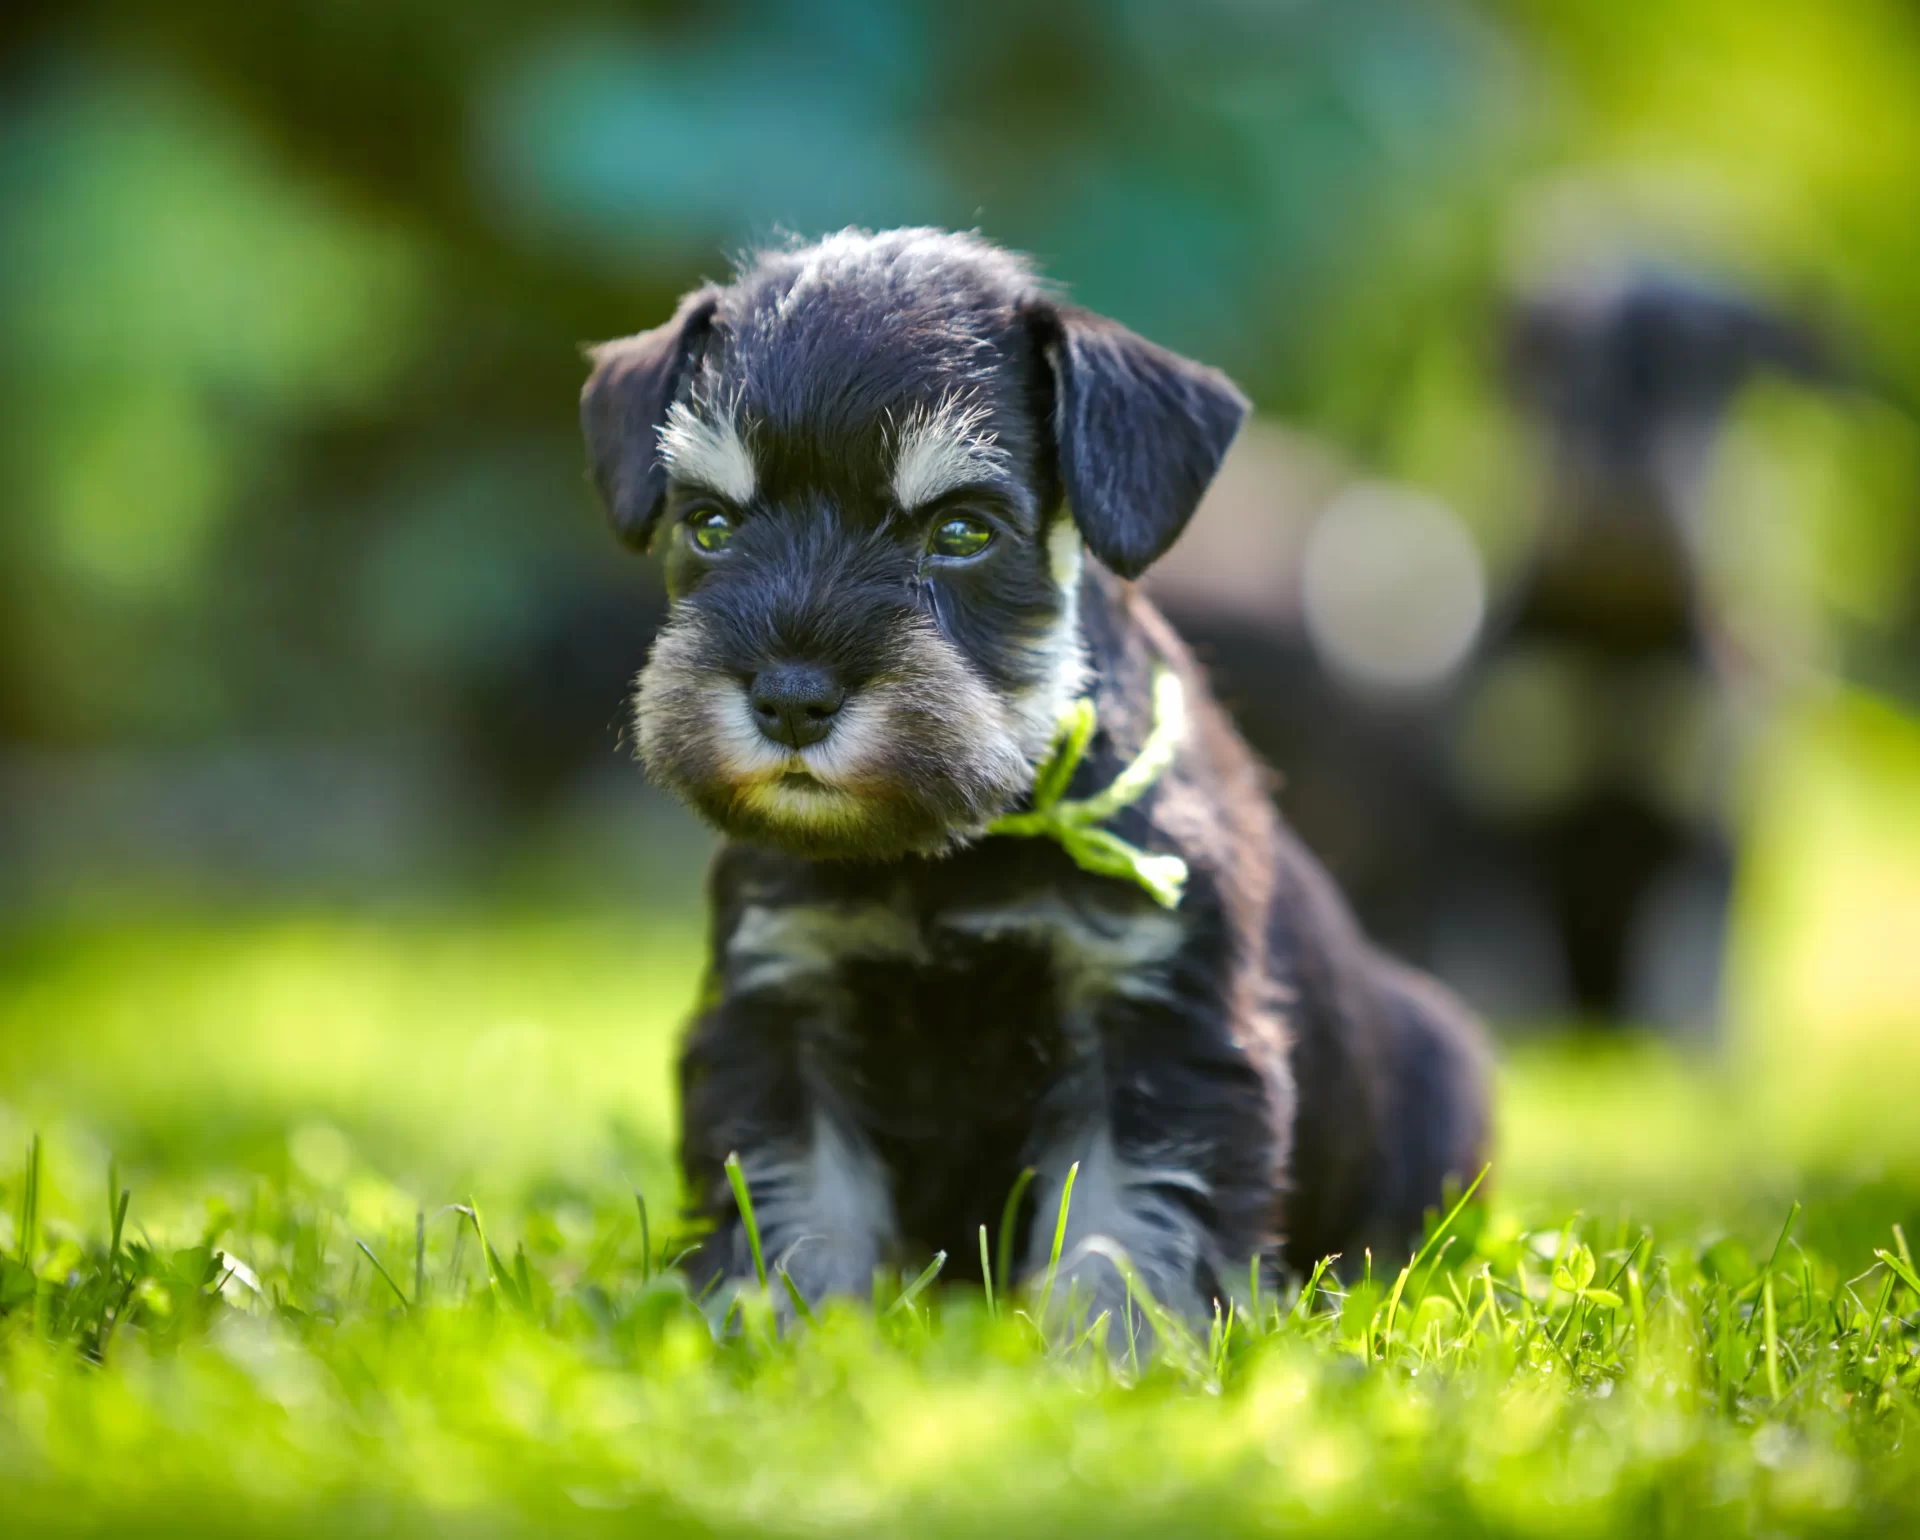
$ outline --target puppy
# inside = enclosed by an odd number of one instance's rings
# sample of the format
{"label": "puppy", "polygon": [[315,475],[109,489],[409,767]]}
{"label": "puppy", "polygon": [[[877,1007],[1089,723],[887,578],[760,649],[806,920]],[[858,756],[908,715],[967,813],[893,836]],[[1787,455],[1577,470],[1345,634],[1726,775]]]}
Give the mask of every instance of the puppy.
{"label": "puppy", "polygon": [[750,257],[730,284],[695,290],[665,326],[596,348],[581,407],[592,475],[619,536],[664,549],[670,608],[635,693],[638,752],[647,769],[727,836],[712,872],[709,970],[681,1063],[684,1179],[709,1236],[691,1265],[702,1279],[750,1277],[753,1263],[722,1163],[738,1151],[766,1246],[808,1297],[869,1292],[875,1267],[943,1251],[964,1277],[1024,1167],[1037,1172],[1022,1206],[1015,1283],[1046,1266],[1064,1184],[1076,1164],[1059,1292],[1123,1317],[1127,1285],[1095,1235],[1119,1247],[1158,1302],[1196,1322],[1251,1271],[1408,1244],[1449,1180],[1472,1179],[1487,1137],[1485,1056],[1477,1027],[1441,989],[1369,948],[1328,879],[1279,821],[1253,758],[1212,699],[1191,656],[1132,583],[1180,535],[1248,409],[1229,380],[1054,296],[1022,260],[975,237],[921,229],[836,237]]}

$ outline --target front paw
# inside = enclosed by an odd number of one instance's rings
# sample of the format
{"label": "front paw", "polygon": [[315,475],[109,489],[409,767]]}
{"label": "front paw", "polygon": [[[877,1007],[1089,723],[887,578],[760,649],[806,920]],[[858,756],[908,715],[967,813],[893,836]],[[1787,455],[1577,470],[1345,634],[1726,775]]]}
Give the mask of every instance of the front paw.
{"label": "front paw", "polygon": [[1044,1269],[1026,1284],[1030,1308],[1048,1334],[1057,1340],[1076,1341],[1083,1337],[1103,1338],[1109,1355],[1116,1363],[1145,1362],[1159,1347],[1174,1342],[1190,1344],[1205,1331],[1211,1311],[1190,1278],[1145,1274],[1119,1245],[1105,1236],[1092,1236],[1072,1249],[1050,1276]]}
{"label": "front paw", "polygon": [[[802,1236],[769,1260],[770,1271],[783,1272],[810,1306],[817,1306],[833,1299],[870,1300],[873,1294],[875,1272],[881,1261],[875,1249],[822,1236]],[[775,1280],[776,1289],[784,1296],[788,1291]]]}
{"label": "front paw", "polygon": [[[795,1298],[796,1294],[809,1312],[836,1298],[865,1300],[871,1297],[878,1257],[871,1248],[834,1242],[830,1238],[802,1235],[782,1245],[763,1246],[767,1299],[778,1323],[784,1327],[802,1312]],[[709,1260],[708,1282],[703,1298],[715,1322],[725,1315],[734,1301],[761,1296],[760,1275],[744,1233],[737,1233],[723,1242],[717,1237],[706,1247],[719,1255]]]}

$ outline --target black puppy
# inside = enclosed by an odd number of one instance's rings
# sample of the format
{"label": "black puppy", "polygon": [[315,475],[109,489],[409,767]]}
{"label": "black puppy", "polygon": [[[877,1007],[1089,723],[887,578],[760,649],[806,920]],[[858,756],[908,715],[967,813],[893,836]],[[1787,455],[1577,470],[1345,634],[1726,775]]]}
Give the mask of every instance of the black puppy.
{"label": "black puppy", "polygon": [[1045,1264],[1065,1175],[1078,1162],[1067,1240],[1080,1297],[1105,1310],[1125,1295],[1117,1269],[1079,1242],[1101,1234],[1122,1248],[1159,1301],[1193,1320],[1259,1266],[1406,1243],[1449,1178],[1470,1178],[1482,1162],[1487,1090],[1478,1029],[1438,987],[1369,948],[1329,881],[1278,820],[1257,767],[1176,637],[1131,584],[1180,534],[1247,410],[1230,381],[1051,295],[1019,259],[971,236],[908,229],[756,254],[730,285],[696,290],[666,326],[597,348],[582,408],[594,479],[624,540],[665,545],[671,612],[637,685],[637,745],[648,770],[730,836],[713,869],[710,972],[682,1060],[683,1166],[694,1206],[715,1228],[695,1264],[704,1275],[746,1276],[752,1265],[722,1162],[739,1151],[767,1245],[807,1294],[867,1293],[876,1264],[942,1248],[963,1273],[1024,1166],[1034,1166],[1017,1273]]}

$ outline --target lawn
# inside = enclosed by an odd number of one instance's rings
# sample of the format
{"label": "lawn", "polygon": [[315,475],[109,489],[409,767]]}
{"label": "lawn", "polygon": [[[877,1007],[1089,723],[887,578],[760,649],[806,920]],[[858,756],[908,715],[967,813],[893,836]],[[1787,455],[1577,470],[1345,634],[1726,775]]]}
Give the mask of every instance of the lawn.
{"label": "lawn", "polygon": [[768,1297],[749,1290],[719,1338],[664,1263],[675,1245],[668,1061],[698,964],[698,915],[485,904],[435,911],[72,920],[13,931],[0,963],[0,1532],[1008,1534],[1598,1534],[1907,1533],[1920,1531],[1920,1115],[1920,946],[1920,750],[1912,728],[1869,704],[1841,701],[1813,709],[1771,745],[1755,782],[1725,1051],[1692,1057],[1633,1039],[1603,1047],[1516,1040],[1502,1064],[1500,1153],[1488,1192],[1436,1232],[1421,1258],[1373,1258],[1370,1278],[1291,1286],[1146,1363],[1112,1362],[1087,1331],[1039,1333],[1028,1300],[883,1279],[875,1308],[835,1308],[785,1336],[770,1331]]}

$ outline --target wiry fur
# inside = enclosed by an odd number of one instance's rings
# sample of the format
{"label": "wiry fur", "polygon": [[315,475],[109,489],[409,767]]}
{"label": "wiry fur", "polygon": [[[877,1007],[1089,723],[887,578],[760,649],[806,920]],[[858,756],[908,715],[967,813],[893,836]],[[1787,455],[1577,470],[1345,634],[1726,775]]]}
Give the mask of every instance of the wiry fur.
{"label": "wiry fur", "polygon": [[895,443],[891,488],[899,507],[914,510],[996,471],[1005,457],[990,433],[981,430],[990,413],[988,407],[958,394],[950,394],[932,408],[916,408],[900,429]]}
{"label": "wiry fur", "polygon": [[757,477],[750,448],[730,413],[715,410],[699,411],[685,401],[671,403],[666,420],[658,430],[658,458],[672,477],[688,485],[704,487],[738,504],[750,504],[757,490]]}
{"label": "wiry fur", "polygon": [[[682,1062],[683,1160],[695,1209],[716,1227],[696,1268],[739,1278],[750,1265],[722,1159],[739,1150],[769,1242],[808,1292],[862,1292],[869,1269],[946,1249],[950,1273],[966,1274],[1022,1166],[1040,1171],[1021,1221],[1020,1277],[1044,1263],[1064,1172],[1078,1160],[1068,1271],[1098,1308],[1119,1309],[1118,1275],[1101,1250],[1117,1244],[1161,1302],[1194,1318],[1247,1269],[1409,1239],[1447,1180],[1471,1178],[1485,1142],[1485,1076],[1477,1031],[1448,997],[1370,950],[1327,880],[1277,818],[1256,766],[1178,640],[1127,581],[1177,538],[1246,409],[1226,379],[1053,298],[1020,261],[971,236],[908,231],[840,236],[751,258],[730,286],[700,291],[667,327],[602,351],[582,405],[596,475],[627,539],[664,528],[672,611],[636,691],[639,751],[648,768],[730,836],[713,871],[710,975]],[[1100,725],[1069,795],[1108,785],[1148,734],[1156,667],[1182,678],[1191,721],[1174,763],[1148,795],[1108,824],[1122,838],[1189,863],[1187,897],[1170,912],[1127,882],[1082,871],[1051,841],[987,835],[994,815],[1020,806],[1066,705],[1090,694]],[[748,707],[749,680],[796,663],[833,681],[831,731],[801,748],[773,739]],[[992,545],[964,562],[933,554],[930,534],[956,515],[991,527]],[[725,550],[703,552],[686,530],[720,505],[732,522]],[[751,483],[728,458],[736,444],[751,457]]]}
{"label": "wiry fur", "polygon": [[[822,1110],[816,1112],[805,1138],[785,1147],[759,1146],[743,1160],[743,1171],[752,1192],[764,1257],[783,1267],[810,1296],[864,1292],[894,1238],[886,1174],[859,1137]],[[740,1277],[752,1271],[751,1250],[743,1234],[736,1234],[728,1266]]]}

